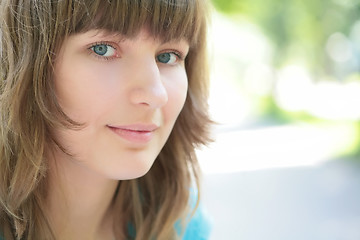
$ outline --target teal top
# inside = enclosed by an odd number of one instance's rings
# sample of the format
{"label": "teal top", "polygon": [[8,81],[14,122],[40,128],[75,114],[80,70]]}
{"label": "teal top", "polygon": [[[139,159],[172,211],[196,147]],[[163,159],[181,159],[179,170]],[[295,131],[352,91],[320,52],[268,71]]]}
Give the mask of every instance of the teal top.
{"label": "teal top", "polygon": [[181,240],[208,240],[210,236],[211,228],[211,224],[210,219],[201,205],[199,207],[191,219],[187,227],[186,227],[184,236]]}
{"label": "teal top", "polygon": [[[211,228],[211,224],[210,219],[207,215],[204,209],[200,204],[199,206],[187,225],[184,231],[183,230],[184,234],[182,240],[208,240],[210,236]],[[135,239],[136,235],[136,234],[135,230],[131,224],[128,225],[129,234],[131,239]],[[182,229],[179,221],[174,226],[178,234],[182,233]]]}

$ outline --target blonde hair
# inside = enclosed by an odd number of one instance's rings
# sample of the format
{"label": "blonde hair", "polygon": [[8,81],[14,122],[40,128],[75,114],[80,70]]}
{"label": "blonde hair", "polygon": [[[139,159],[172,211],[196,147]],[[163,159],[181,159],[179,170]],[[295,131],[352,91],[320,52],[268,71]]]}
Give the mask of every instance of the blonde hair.
{"label": "blonde hair", "polygon": [[[14,239],[55,239],[45,213],[44,204],[47,193],[47,163],[44,150],[56,144],[50,130],[56,127],[76,127],[77,124],[65,115],[57,102],[52,79],[53,67],[57,52],[66,36],[94,29],[104,29],[124,35],[130,38],[136,36],[142,27],[147,26],[151,34],[165,41],[186,38],[190,44],[190,50],[185,63],[189,84],[187,99],[168,140],[151,169],[145,176],[138,179],[119,182],[119,186],[114,200],[119,219],[115,219],[114,231],[118,239],[175,239],[181,234],[176,231],[174,224],[179,221],[185,225],[191,211],[189,207],[190,189],[194,183],[199,189],[199,169],[194,150],[198,145],[206,144],[209,140],[208,135],[210,121],[207,112],[208,75],[206,50],[207,6],[206,0],[122,0],[116,1],[106,0],[45,0],[41,1],[29,0],[0,0],[0,156],[0,230],[7,240]],[[135,231],[136,237],[129,233],[129,226]],[[127,221],[120,221],[120,217]]]}

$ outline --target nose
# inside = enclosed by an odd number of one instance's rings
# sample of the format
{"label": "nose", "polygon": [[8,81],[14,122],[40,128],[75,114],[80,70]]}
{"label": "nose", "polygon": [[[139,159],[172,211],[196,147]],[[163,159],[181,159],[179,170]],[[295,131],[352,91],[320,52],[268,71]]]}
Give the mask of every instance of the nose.
{"label": "nose", "polygon": [[152,108],[160,108],[166,104],[168,100],[168,94],[163,82],[157,62],[153,59],[148,59],[150,60],[137,61],[137,63],[133,65],[131,71],[133,72],[130,80],[132,84],[130,95],[130,100],[133,104],[146,106]]}

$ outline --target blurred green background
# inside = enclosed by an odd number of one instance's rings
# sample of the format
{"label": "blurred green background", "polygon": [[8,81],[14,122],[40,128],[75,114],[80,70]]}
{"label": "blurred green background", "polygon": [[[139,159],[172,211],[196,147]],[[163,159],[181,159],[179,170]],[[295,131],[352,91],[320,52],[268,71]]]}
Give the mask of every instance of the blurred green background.
{"label": "blurred green background", "polygon": [[[360,86],[360,22],[359,18],[360,2],[355,0],[217,0],[211,0],[215,9],[212,24],[212,41],[211,45],[214,66],[213,77],[213,98],[210,103],[213,108],[214,119],[228,129],[245,127],[299,123],[342,132],[339,147],[333,157],[357,156],[359,152]],[[231,111],[224,111],[224,102],[232,102]],[[227,93],[221,95],[220,90]],[[224,87],[225,82],[229,87]]]}

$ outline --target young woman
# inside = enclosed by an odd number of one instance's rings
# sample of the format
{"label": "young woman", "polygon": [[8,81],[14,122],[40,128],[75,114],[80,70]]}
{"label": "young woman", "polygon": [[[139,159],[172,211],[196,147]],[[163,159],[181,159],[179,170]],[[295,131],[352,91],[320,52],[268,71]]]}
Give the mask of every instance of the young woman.
{"label": "young woman", "polygon": [[206,57],[207,0],[0,0],[0,233],[0,238],[8,240],[19,239],[40,240],[44,239],[69,240],[75,239],[94,240],[155,239],[159,240],[180,239],[206,239],[208,229],[201,212],[197,207],[199,199],[199,168],[193,148],[208,142],[208,129],[211,122],[207,114],[207,91],[208,77]]}

